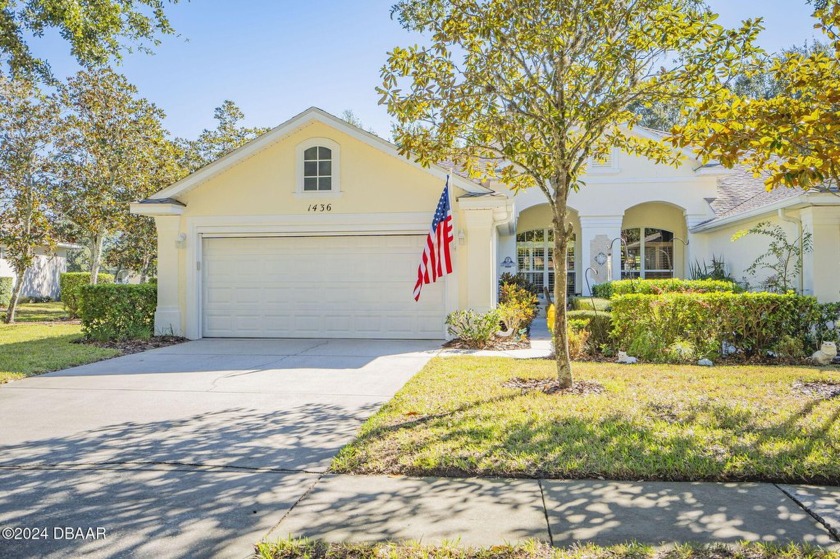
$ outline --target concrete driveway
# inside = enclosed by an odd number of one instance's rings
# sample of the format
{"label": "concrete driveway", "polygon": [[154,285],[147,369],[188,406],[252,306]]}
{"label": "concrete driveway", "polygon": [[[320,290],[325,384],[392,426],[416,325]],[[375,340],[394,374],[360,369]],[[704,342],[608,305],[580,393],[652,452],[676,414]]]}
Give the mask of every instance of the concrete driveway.
{"label": "concrete driveway", "polygon": [[361,423],[389,398],[438,351],[438,341],[284,340],[202,340],[70,369],[0,386],[0,528],[20,528],[11,539],[0,529],[0,557],[249,557],[253,547],[315,483],[339,448],[351,440]]}

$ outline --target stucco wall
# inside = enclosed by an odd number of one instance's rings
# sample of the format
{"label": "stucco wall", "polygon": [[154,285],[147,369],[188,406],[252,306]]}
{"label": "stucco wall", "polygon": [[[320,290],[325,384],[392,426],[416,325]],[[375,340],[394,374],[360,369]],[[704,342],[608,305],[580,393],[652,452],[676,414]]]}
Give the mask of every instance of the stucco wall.
{"label": "stucco wall", "polygon": [[[314,122],[300,128],[273,144],[177,197],[185,206],[180,216],[158,217],[159,249],[159,310],[166,308],[167,320],[177,321],[181,331],[192,337],[199,336],[197,308],[200,304],[200,240],[202,235],[221,235],[289,234],[293,235],[426,234],[444,184],[441,178],[322,122]],[[455,242],[455,274],[444,278],[448,309],[472,307],[479,309],[491,308],[495,299],[493,270],[496,256],[495,216],[492,209],[471,207],[468,218],[459,199],[467,193],[453,185],[451,189]],[[325,138],[338,144],[340,156],[340,193],[303,193],[298,190],[299,145],[313,138]],[[407,276],[406,283],[409,295],[414,278]],[[329,205],[329,211],[310,211],[314,204],[319,210]],[[495,204],[507,202],[502,197]]]}

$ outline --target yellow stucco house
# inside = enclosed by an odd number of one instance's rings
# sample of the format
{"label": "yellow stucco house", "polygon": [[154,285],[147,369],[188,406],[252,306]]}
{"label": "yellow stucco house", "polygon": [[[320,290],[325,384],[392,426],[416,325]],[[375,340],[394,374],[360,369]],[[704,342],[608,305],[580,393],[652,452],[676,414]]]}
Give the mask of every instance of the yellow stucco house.
{"label": "yellow stucco house", "polygon": [[[424,168],[400,156],[390,143],[317,108],[311,108],[130,209],[133,213],[155,217],[158,234],[158,306],[155,318],[157,332],[181,334],[189,338],[236,337],[445,338],[444,317],[456,308],[488,309],[496,305],[498,276],[505,272],[522,273],[539,286],[552,286],[550,212],[541,192],[535,189],[514,196],[504,185],[478,183],[456,175],[451,178],[454,230],[454,273],[424,288],[419,302],[414,302],[412,291],[423,244],[448,171],[441,167]],[[570,198],[576,237],[569,254],[570,292],[586,294],[592,284],[625,277],[686,277],[690,264],[723,255],[736,279],[764,248],[761,239],[729,240],[734,232],[761,221],[773,221],[795,236],[802,226],[814,235],[815,251],[806,257],[801,289],[824,300],[840,300],[840,201],[831,194],[787,190],[765,193],[760,181],[743,172],[703,165],[693,160],[675,169],[616,152],[606,161],[591,165],[580,191]]]}

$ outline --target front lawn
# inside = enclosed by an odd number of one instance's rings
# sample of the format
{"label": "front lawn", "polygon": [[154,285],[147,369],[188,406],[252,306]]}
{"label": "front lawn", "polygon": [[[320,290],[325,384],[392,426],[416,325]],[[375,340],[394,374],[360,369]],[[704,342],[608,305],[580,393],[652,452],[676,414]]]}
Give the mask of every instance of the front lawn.
{"label": "front lawn", "polygon": [[501,385],[513,377],[552,378],[554,367],[553,361],[476,357],[434,358],[387,404],[363,425],[358,439],[340,451],[332,465],[333,472],[464,476],[479,475],[563,478],[604,478],[620,480],[751,480],[840,484],[840,396],[831,397],[837,387],[813,393],[793,386],[800,380],[840,383],[840,368],[738,366],[710,368],[668,365],[621,365],[610,363],[574,363],[576,379],[602,383],[606,392],[582,396],[527,393]]}
{"label": "front lawn", "polygon": [[[26,303],[18,305],[15,315],[16,322],[43,322],[65,320],[69,319],[69,315],[66,311],[62,302],[49,302],[47,303]],[[6,309],[0,309],[0,318],[4,317],[6,313]]]}
{"label": "front lawn", "polygon": [[256,557],[260,559],[291,559],[296,558],[319,559],[427,559],[431,558],[444,559],[838,559],[838,553],[808,546],[750,543],[733,547],[722,545],[700,545],[682,544],[666,550],[638,544],[619,545],[606,547],[591,545],[576,546],[569,549],[556,549],[544,543],[533,542],[517,545],[499,545],[488,548],[474,548],[455,546],[432,546],[419,543],[387,543],[331,544],[302,540],[287,539],[278,542],[258,544]]}
{"label": "front lawn", "polygon": [[47,372],[84,364],[119,355],[120,351],[116,349],[104,349],[92,345],[71,343],[81,338],[81,328],[79,324],[57,322],[44,324],[25,323],[8,325],[0,324],[0,384],[13,380]]}

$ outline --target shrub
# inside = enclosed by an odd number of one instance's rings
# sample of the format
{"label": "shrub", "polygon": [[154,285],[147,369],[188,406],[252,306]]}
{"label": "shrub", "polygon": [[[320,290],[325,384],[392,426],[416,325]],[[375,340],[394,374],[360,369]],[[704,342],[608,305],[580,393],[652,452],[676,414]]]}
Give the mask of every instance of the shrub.
{"label": "shrub", "polygon": [[[85,272],[69,272],[61,274],[60,279],[61,300],[69,314],[74,318],[79,317],[79,292],[80,288],[90,284],[91,273]],[[114,276],[110,274],[99,273],[97,281],[101,284],[112,284],[114,281]]]}
{"label": "shrub", "polygon": [[514,332],[518,337],[522,333],[533,318],[530,314],[534,311],[532,307],[524,307],[523,305],[515,303],[503,303],[498,306],[497,310],[500,321],[505,324],[505,329]]}
{"label": "shrub", "polygon": [[611,310],[611,303],[608,298],[586,297],[576,297],[571,300],[571,306],[572,310],[588,310],[607,311]]}
{"label": "shrub", "polygon": [[657,294],[677,292],[693,292],[698,293],[721,292],[739,292],[744,291],[736,282],[720,280],[687,280],[673,278],[675,279],[644,280],[640,279],[632,280],[622,280],[603,283],[593,287],[593,293],[598,297],[611,299],[617,296],[629,294]]}
{"label": "shrub", "polygon": [[510,283],[506,284],[502,284],[500,288],[500,295],[499,299],[500,305],[512,306],[517,308],[522,313],[523,327],[527,328],[535,318],[537,313],[539,301],[535,294],[517,284]]}
{"label": "shrub", "polygon": [[155,310],[157,302],[157,291],[156,286],[145,284],[136,285],[122,284],[83,285],[79,291],[80,314],[83,333],[87,339],[103,340],[146,339],[153,335]]}
{"label": "shrub", "polygon": [[[673,359],[679,344],[694,350],[694,357],[718,356],[724,343],[731,345],[747,356],[764,355],[776,347],[777,342],[787,336],[806,343],[812,338],[812,330],[819,319],[819,306],[814,298],[791,294],[710,292],[706,293],[667,293],[659,295],[635,294],[619,296],[613,299],[613,319],[612,338],[619,348],[645,360],[661,362]],[[792,344],[788,341],[785,349],[789,350]]]}
{"label": "shrub", "polygon": [[449,334],[472,346],[481,348],[487,345],[499,329],[500,317],[498,311],[494,309],[485,313],[478,313],[470,309],[454,311],[447,316],[446,321]]}
{"label": "shrub", "polygon": [[539,295],[539,291],[535,284],[529,281],[523,276],[513,274],[506,272],[501,275],[499,279],[499,285],[500,291],[503,285],[516,285],[536,295]]}
{"label": "shrub", "polygon": [[569,357],[572,359],[579,359],[587,355],[591,352],[590,345],[588,342],[591,334],[587,329],[574,330],[573,328],[568,328],[568,335]]}
{"label": "shrub", "polygon": [[586,321],[585,329],[590,332],[589,342],[594,351],[603,352],[611,346],[612,316],[611,312],[585,310],[571,311],[566,314],[569,321]]}
{"label": "shrub", "polygon": [[13,278],[9,277],[0,277],[0,307],[7,307],[10,303],[12,294],[12,290]]}

